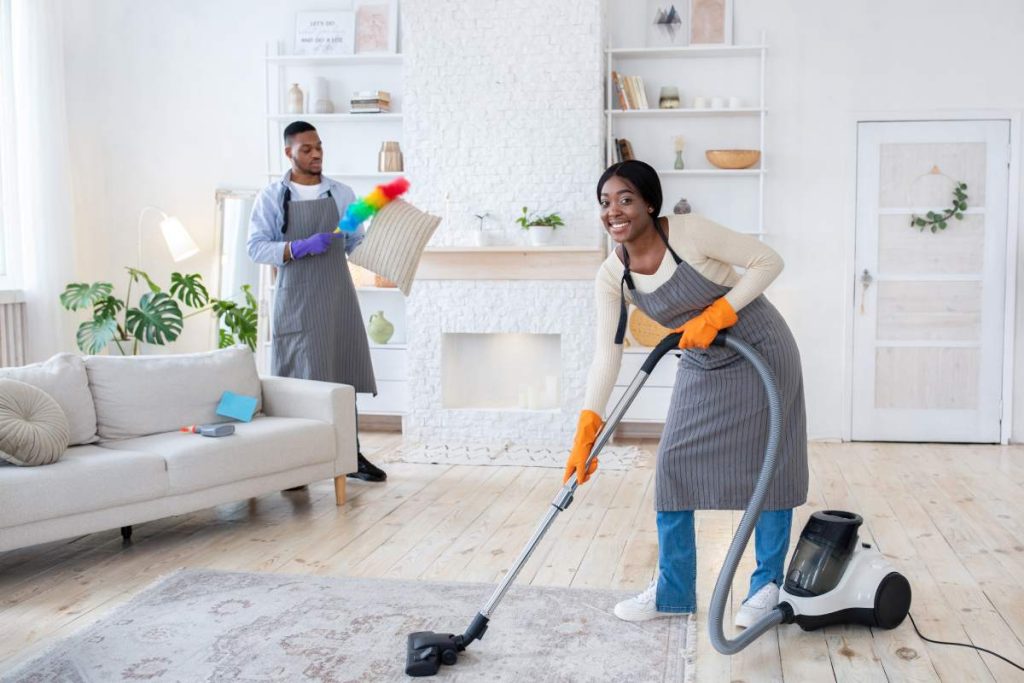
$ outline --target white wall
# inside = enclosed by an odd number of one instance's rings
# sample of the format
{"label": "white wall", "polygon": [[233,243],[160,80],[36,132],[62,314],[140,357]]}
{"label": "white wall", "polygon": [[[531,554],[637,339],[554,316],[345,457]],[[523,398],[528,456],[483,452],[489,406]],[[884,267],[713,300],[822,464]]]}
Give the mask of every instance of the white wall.
{"label": "white wall", "polygon": [[[879,1],[855,3],[778,0],[772,3],[738,0],[735,10],[736,43],[754,43],[765,28],[771,48],[768,73],[770,163],[767,220],[773,243],[788,263],[777,288],[786,292],[783,302],[802,348],[811,437],[839,437],[848,418],[842,410],[842,368],[844,332],[851,313],[845,294],[854,276],[851,269],[855,170],[854,129],[855,112],[1001,109],[1020,110],[1024,105],[1024,79],[997,76],[1024,62],[1024,4],[1010,0],[989,0],[968,5],[951,0],[907,0],[896,3]],[[1014,420],[1016,439],[1024,439],[1024,396],[1018,391]],[[1024,365],[1024,354],[1017,352],[1017,367]],[[1018,373],[1017,387],[1024,386],[1024,374]],[[1018,336],[1023,336],[1018,314]]]}
{"label": "white wall", "polygon": [[[855,112],[1000,109],[1024,109],[1024,80],[996,75],[1024,64],[1024,4],[1011,0],[982,0],[969,6],[958,0],[836,2],[735,0],[735,43],[756,43],[762,28],[768,32],[769,165],[767,227],[788,265],[773,294],[793,326],[803,352],[811,437],[839,437],[843,430],[842,372],[853,225],[853,124]],[[106,277],[132,258],[137,210],[145,204],[158,204],[183,218],[207,252],[186,265],[207,275],[212,267],[213,192],[216,185],[257,186],[263,181],[263,48],[268,39],[290,40],[296,9],[323,9],[323,3],[294,0],[279,2],[172,0],[81,0],[69,4],[66,31],[68,103],[75,168],[79,277]],[[538,22],[530,13],[506,11],[494,20],[496,10],[532,3],[461,3],[433,26],[432,43],[455,53],[473,36],[469,29],[483,21],[490,30],[550,49],[559,44],[561,24]],[[502,178],[495,176],[495,160],[468,149],[460,167],[437,169],[439,191],[479,173],[489,196]],[[601,71],[583,74],[563,87],[591,91]],[[1014,417],[1016,438],[1024,438],[1024,394],[1018,392]],[[147,254],[151,270],[164,275],[172,269],[165,254]],[[514,130],[495,130],[495,140],[515,139],[531,123],[524,117]],[[1017,387],[1024,387],[1024,339],[1018,339]],[[203,345],[205,332],[190,323],[188,349]],[[445,7],[445,3],[405,0],[406,10]],[[589,201],[591,188],[574,176],[570,187]],[[470,209],[486,197],[453,195]],[[581,137],[574,148],[585,160],[590,145]],[[573,18],[591,3],[568,3]],[[435,142],[451,135],[440,122]],[[524,97],[538,84],[519,82]],[[501,62],[488,62],[497,79],[501,74]],[[519,199],[499,198],[504,211]],[[549,178],[546,159],[536,177]],[[512,149],[506,144],[498,159],[505,159]],[[512,75],[518,62],[505,65]]]}

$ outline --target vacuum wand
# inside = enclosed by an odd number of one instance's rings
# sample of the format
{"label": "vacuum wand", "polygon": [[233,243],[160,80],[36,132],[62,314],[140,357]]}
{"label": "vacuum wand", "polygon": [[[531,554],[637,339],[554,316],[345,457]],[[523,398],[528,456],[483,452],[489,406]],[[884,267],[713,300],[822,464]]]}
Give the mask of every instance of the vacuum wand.
{"label": "vacuum wand", "polygon": [[[427,631],[413,633],[408,636],[406,674],[416,677],[436,675],[442,664],[452,665],[457,662],[458,654],[472,642],[482,638],[490,618],[514,581],[560,512],[566,510],[572,502],[578,483],[574,472],[559,491],[526,545],[485,604],[462,635],[443,634]],[[610,440],[615,429],[662,357],[678,347],[682,333],[670,333],[649,354],[636,376],[612,411],[596,438],[586,463],[585,471]],[[725,333],[720,333],[718,338],[723,338]]]}

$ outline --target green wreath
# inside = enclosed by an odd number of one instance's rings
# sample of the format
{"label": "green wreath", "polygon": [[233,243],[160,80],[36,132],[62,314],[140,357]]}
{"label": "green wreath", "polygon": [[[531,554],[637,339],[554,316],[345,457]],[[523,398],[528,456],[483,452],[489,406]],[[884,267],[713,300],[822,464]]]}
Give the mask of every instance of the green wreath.
{"label": "green wreath", "polygon": [[963,212],[967,210],[967,184],[959,181],[954,190],[954,199],[951,207],[941,212],[928,211],[924,217],[912,215],[910,225],[917,228],[922,232],[928,227],[932,233],[946,229],[949,219],[963,220]]}

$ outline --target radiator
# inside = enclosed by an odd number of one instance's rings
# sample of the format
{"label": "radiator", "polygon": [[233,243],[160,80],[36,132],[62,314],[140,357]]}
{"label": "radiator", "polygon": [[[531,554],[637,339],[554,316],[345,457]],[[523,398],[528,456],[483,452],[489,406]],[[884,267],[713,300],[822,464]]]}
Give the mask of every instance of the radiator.
{"label": "radiator", "polygon": [[9,302],[0,304],[0,367],[20,366],[25,364],[25,317],[24,302]]}

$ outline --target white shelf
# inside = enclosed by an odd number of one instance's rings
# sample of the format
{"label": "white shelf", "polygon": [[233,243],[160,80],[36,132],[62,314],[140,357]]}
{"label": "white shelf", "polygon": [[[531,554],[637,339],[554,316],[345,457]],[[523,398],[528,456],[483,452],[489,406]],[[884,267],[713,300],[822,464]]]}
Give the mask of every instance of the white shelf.
{"label": "white shelf", "polygon": [[401,294],[401,290],[396,287],[387,287],[365,286],[360,286],[355,289],[360,292],[389,292]]}
{"label": "white shelf", "polygon": [[737,45],[733,46],[713,45],[697,45],[693,46],[658,48],[612,48],[606,50],[606,54],[616,58],[678,58],[743,57],[759,56],[766,46],[762,45]]}
{"label": "white shelf", "polygon": [[[347,178],[358,178],[385,179],[396,178],[405,174],[402,172],[328,172],[322,174],[328,177],[336,179]],[[276,172],[271,171],[267,173],[267,177],[277,178],[283,175],[284,171]]]}
{"label": "white shelf", "polygon": [[267,120],[280,121],[291,121],[297,118],[307,121],[354,122],[361,122],[401,121],[402,117],[401,113],[374,113],[356,114],[349,113],[319,114],[303,113],[301,114],[272,114],[267,116]]}
{"label": "white shelf", "polygon": [[561,245],[544,246],[520,245],[497,245],[493,246],[462,246],[440,247],[427,247],[424,252],[429,253],[533,253],[556,252],[591,252],[598,253],[602,251],[600,247],[571,246]]}
{"label": "white shelf", "polygon": [[302,66],[313,65],[352,65],[356,66],[386,64],[400,65],[403,60],[403,54],[355,54],[353,55],[279,55],[266,57],[266,61],[270,64]]}
{"label": "white shelf", "polygon": [[407,344],[376,344],[371,341],[370,340],[369,345],[369,349],[382,349],[399,351],[403,351],[407,350]]}
{"label": "white shelf", "polygon": [[657,170],[659,176],[739,176],[756,177],[762,175],[766,172],[764,169],[752,168],[754,169],[691,169],[677,170],[673,169],[661,170]]}
{"label": "white shelf", "polygon": [[617,109],[605,110],[605,114],[609,114],[614,118],[668,118],[702,116],[744,116],[759,115],[768,111],[761,108],[739,108],[731,109],[693,108],[663,109],[653,108],[651,109],[623,110]]}

